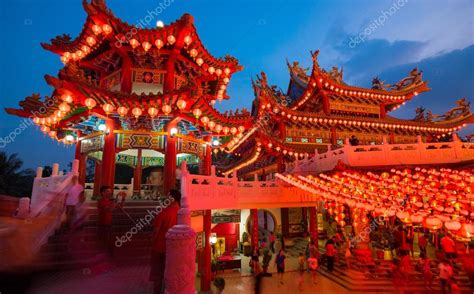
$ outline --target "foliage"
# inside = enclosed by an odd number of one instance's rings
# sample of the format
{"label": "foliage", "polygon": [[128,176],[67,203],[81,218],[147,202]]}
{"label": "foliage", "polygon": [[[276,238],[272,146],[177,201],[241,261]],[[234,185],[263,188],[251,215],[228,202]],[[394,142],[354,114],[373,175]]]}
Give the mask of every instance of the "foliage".
{"label": "foliage", "polygon": [[217,288],[219,292],[217,293],[222,293],[225,287],[225,279],[221,277],[217,277],[215,278],[213,283],[216,288]]}
{"label": "foliage", "polygon": [[0,194],[1,194],[19,197],[27,197],[31,196],[31,194],[35,172],[30,169],[22,169],[23,164],[22,160],[18,158],[17,154],[13,154],[9,156],[4,152],[0,152]]}

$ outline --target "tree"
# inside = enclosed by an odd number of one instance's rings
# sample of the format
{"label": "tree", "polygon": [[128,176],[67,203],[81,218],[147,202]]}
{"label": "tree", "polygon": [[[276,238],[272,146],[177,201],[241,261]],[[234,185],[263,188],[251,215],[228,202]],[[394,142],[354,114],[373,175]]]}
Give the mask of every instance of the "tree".
{"label": "tree", "polygon": [[0,194],[21,197],[31,196],[33,181],[35,176],[35,172],[31,169],[22,169],[23,164],[22,160],[18,158],[17,154],[13,154],[9,156],[4,152],[0,152]]}

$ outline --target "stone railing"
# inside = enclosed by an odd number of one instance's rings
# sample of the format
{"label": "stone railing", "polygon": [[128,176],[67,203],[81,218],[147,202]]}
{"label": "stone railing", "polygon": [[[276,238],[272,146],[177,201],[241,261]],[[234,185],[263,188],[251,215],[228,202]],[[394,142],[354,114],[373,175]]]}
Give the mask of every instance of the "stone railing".
{"label": "stone railing", "polygon": [[465,143],[460,141],[456,135],[453,135],[453,142],[429,143],[423,143],[420,136],[417,139],[417,143],[411,144],[388,144],[385,137],[382,145],[369,145],[351,146],[347,138],[342,148],[330,150],[322,154],[315,153],[313,157],[295,161],[292,165],[288,166],[287,172],[291,173],[308,174],[313,174],[333,170],[339,162],[348,166],[355,167],[414,165],[423,165],[444,164],[468,162],[474,160],[474,143]]}
{"label": "stone railing", "polygon": [[182,187],[184,187],[188,196],[189,205],[191,210],[220,209],[268,208],[275,207],[299,207],[309,205],[317,199],[309,193],[297,188],[288,186],[278,180],[266,181],[239,181],[235,172],[228,177],[218,177],[215,173],[215,167],[211,166],[211,175],[207,176],[201,175],[193,175],[182,171]]}

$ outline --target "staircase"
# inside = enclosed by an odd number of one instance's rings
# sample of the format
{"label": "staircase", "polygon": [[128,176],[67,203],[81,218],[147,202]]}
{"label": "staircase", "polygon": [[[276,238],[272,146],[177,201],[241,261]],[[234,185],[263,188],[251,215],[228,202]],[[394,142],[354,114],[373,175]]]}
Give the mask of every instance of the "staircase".
{"label": "staircase", "polygon": [[[125,263],[129,264],[134,262],[145,263],[149,261],[151,250],[152,227],[153,221],[139,230],[131,237],[131,241],[125,243],[119,247],[113,246],[113,253],[111,257],[107,255],[98,236],[98,213],[96,205],[96,201],[89,201],[84,204],[87,208],[87,216],[81,228],[74,230],[70,230],[64,227],[57,229],[55,235],[51,236],[46,244],[42,246],[35,259],[34,266],[36,270],[61,270],[75,268],[90,268],[91,265],[99,263],[105,260],[109,260],[115,263]],[[113,213],[112,239],[115,244],[116,237],[120,237],[132,229],[136,225],[119,209],[115,209]],[[158,203],[154,201],[131,201],[124,204],[124,210],[129,214],[131,218],[137,222],[148,214],[148,210],[154,209]]]}
{"label": "staircase", "polygon": [[[352,269],[347,269],[344,255],[340,253],[336,260],[333,272],[327,271],[326,263],[320,264],[319,273],[324,276],[352,292],[373,293],[394,293],[395,289],[392,280],[390,267],[391,261],[384,260],[380,261],[376,260],[377,266],[374,268],[368,269],[366,265],[357,263],[353,258],[352,265]],[[433,282],[431,286],[431,292],[424,288],[424,279],[422,273],[415,270],[415,266],[419,259],[414,259],[412,262],[413,270],[409,278],[409,284],[404,289],[406,293],[425,293],[429,292],[436,293],[440,293],[440,283],[437,274],[437,262],[432,261]],[[468,277],[459,264],[454,269],[454,275],[461,290],[461,293],[473,293],[474,289],[472,288]],[[325,250],[320,248],[322,254]]]}

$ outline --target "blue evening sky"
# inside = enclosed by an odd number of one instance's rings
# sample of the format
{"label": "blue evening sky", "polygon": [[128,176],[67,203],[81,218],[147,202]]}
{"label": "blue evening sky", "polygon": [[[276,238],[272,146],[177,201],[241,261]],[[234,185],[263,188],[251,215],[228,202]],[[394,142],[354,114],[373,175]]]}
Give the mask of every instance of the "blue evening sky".
{"label": "blue evening sky", "polygon": [[[201,39],[210,52],[215,56],[234,55],[244,67],[243,71],[234,75],[229,88],[230,100],[217,106],[221,110],[246,107],[250,109],[253,96],[250,79],[262,71],[266,71],[270,82],[286,90],[288,83],[288,73],[285,59],[297,60],[304,66],[310,66],[310,50],[321,49],[319,59],[322,66],[328,68],[335,65],[344,67],[345,79],[347,83],[368,87],[373,76],[378,76],[391,84],[406,76],[410,69],[416,66],[423,70],[432,91],[421,95],[391,115],[412,119],[416,107],[421,105],[439,114],[454,106],[455,100],[464,97],[473,102],[474,86],[474,0],[386,0],[372,1],[338,0],[312,1],[292,0],[252,1],[142,0],[138,1],[108,0],[107,4],[117,16],[133,24],[146,20],[149,12],[161,5],[167,8],[149,24],[151,28],[159,19],[168,24],[187,12],[192,14]],[[51,95],[52,90],[43,79],[44,74],[56,75],[61,66],[58,56],[42,49],[39,42],[46,42],[60,34],[69,33],[74,39],[82,29],[86,16],[82,6],[82,0],[1,0],[0,5],[1,38],[0,55],[0,79],[1,107],[17,107],[19,101],[32,94]],[[9,153],[19,153],[28,168],[58,162],[63,166],[73,159],[74,147],[65,147],[44,136],[34,127],[29,127],[17,134],[14,141],[1,149]],[[19,126],[21,119],[6,115],[2,109],[0,113],[0,138],[7,136]],[[470,125],[462,134],[474,133]]]}

